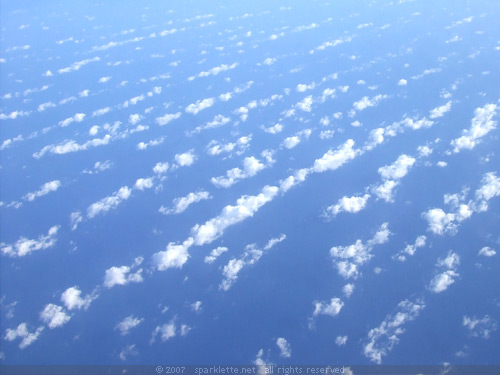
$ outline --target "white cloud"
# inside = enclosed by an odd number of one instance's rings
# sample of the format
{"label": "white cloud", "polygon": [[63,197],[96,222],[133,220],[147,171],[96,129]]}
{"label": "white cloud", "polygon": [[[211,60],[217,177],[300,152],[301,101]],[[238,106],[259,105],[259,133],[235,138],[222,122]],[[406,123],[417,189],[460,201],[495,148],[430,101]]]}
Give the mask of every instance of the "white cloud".
{"label": "white cloud", "polygon": [[61,295],[61,300],[65,306],[69,311],[76,309],[80,310],[82,308],[86,310],[90,305],[92,301],[96,299],[98,295],[94,293],[90,295],[90,294],[82,298],[81,295],[81,291],[76,285],[65,290]]}
{"label": "white cloud", "polygon": [[326,315],[334,317],[339,314],[344,305],[344,302],[338,298],[333,298],[328,302],[322,302],[316,301],[312,304],[314,304],[314,308],[313,317],[320,315]]}
{"label": "white cloud", "polygon": [[281,125],[279,123],[267,128],[263,128],[264,131],[271,134],[276,134],[280,133],[283,129],[283,125]]}
{"label": "white cloud", "polygon": [[376,96],[375,96],[370,99],[368,96],[364,96],[361,100],[358,101],[353,103],[353,107],[358,111],[361,111],[369,107],[377,106],[381,101],[388,98],[388,97],[389,96],[380,94]]}
{"label": "white cloud", "polygon": [[495,255],[496,255],[496,251],[493,249],[489,247],[484,247],[479,250],[478,255],[486,256],[487,257],[491,257]]}
{"label": "white cloud", "polygon": [[478,144],[480,139],[486,135],[492,130],[496,128],[496,122],[492,119],[497,113],[497,105],[493,104],[488,104],[483,107],[475,109],[475,115],[472,120],[470,129],[466,129],[462,132],[462,136],[451,141],[451,146],[454,146],[453,152],[457,153],[464,149],[473,149]]}
{"label": "white cloud", "polygon": [[498,323],[494,319],[487,315],[486,314],[483,318],[479,319],[474,316],[473,317],[463,316],[462,322],[463,326],[469,329],[470,334],[474,337],[479,337],[485,339],[490,339],[490,334],[498,329]]}
{"label": "white cloud", "polygon": [[186,112],[191,113],[195,115],[199,112],[214,105],[215,104],[215,100],[212,96],[212,98],[208,98],[201,100],[199,100],[192,104],[188,105],[185,109]]}
{"label": "white cloud", "polygon": [[72,64],[68,67],[62,68],[58,70],[58,73],[61,74],[79,70],[82,67],[92,62],[95,62],[100,61],[100,58],[96,56],[97,57],[95,57],[91,59],[86,59],[76,62]]}
{"label": "white cloud", "polygon": [[378,172],[384,180],[398,180],[404,177],[415,163],[416,159],[405,154],[401,154],[398,158],[393,164],[378,168]]}
{"label": "white cloud", "polygon": [[51,192],[55,191],[61,186],[61,182],[58,180],[53,180],[42,185],[38,191],[28,193],[22,198],[29,201],[32,201],[39,197],[46,195]]}
{"label": "white cloud", "polygon": [[120,352],[119,357],[122,361],[126,361],[127,360],[129,356],[137,356],[138,354],[135,343],[130,345],[128,345]]}
{"label": "white cloud", "polygon": [[444,291],[451,285],[455,282],[455,279],[460,275],[455,271],[460,263],[459,255],[450,251],[445,259],[438,259],[436,266],[439,268],[443,268],[446,270],[441,273],[437,274],[431,281],[429,285],[430,290],[435,293],[440,293]]}
{"label": "white cloud", "polygon": [[202,301],[196,301],[195,303],[191,304],[191,310],[197,312],[201,311]]}
{"label": "white cloud", "polygon": [[157,326],[153,332],[152,331],[152,335],[150,343],[154,343],[156,339],[156,337],[159,333],[162,342],[164,342],[176,336],[176,326],[174,321],[169,322],[171,323],[160,325],[162,326]]}
{"label": "white cloud", "polygon": [[289,342],[284,338],[281,337],[277,339],[276,344],[280,350],[280,357],[285,358],[290,358],[291,356],[291,346]]}
{"label": "white cloud", "polygon": [[203,200],[207,200],[212,198],[210,194],[206,191],[199,191],[201,192],[190,193],[186,196],[174,199],[172,208],[168,209],[162,206],[160,207],[159,212],[166,215],[175,214],[179,214],[183,212],[192,204],[199,202]]}
{"label": "white cloud", "polygon": [[204,125],[200,126],[198,126],[193,130],[192,131],[187,133],[188,135],[197,134],[204,130],[205,130],[218,127],[225,125],[230,122],[230,118],[219,114],[215,116],[213,120],[208,122]]}
{"label": "white cloud", "polygon": [[398,85],[401,86],[406,86],[407,84],[407,80],[405,79],[401,79],[398,81]]}
{"label": "white cloud", "polygon": [[355,158],[359,154],[359,150],[353,150],[354,142],[351,138],[344,143],[344,144],[340,146],[334,151],[330,150],[326,153],[319,159],[315,160],[313,168],[314,172],[320,173],[329,170],[334,170],[338,168],[347,162]]}
{"label": "white cloud", "polygon": [[295,106],[305,112],[311,112],[312,109],[313,99],[311,95],[306,97],[302,100],[303,101],[298,102]]}
{"label": "white cloud", "polygon": [[348,36],[341,38],[331,41],[329,41],[325,42],[314,49],[310,50],[309,54],[313,54],[317,51],[322,51],[328,48],[334,47],[338,45],[352,41],[352,37]]}
{"label": "white cloud", "polygon": [[114,329],[119,331],[121,335],[125,335],[129,334],[131,329],[137,327],[138,325],[144,321],[144,319],[142,318],[138,318],[131,315],[131,316],[126,317],[123,321],[119,322],[115,327],[116,328]]}
{"label": "white cloud", "polygon": [[405,249],[396,254],[394,258],[398,260],[399,261],[405,261],[407,255],[412,256],[414,255],[418,248],[424,247],[426,244],[427,237],[423,235],[421,235],[416,238],[416,240],[414,244],[408,244],[405,248]]}
{"label": "white cloud", "polygon": [[159,175],[163,174],[167,172],[169,168],[169,163],[167,162],[159,162],[154,166],[153,171],[154,173]]}
{"label": "white cloud", "polygon": [[347,283],[349,284],[344,285],[342,289],[342,291],[344,294],[346,298],[348,298],[352,295],[353,291],[354,293],[355,285],[351,283]]}
{"label": "white cloud", "polygon": [[5,334],[4,339],[8,341],[13,341],[17,339],[17,338],[21,339],[20,346],[19,344],[20,349],[24,349],[33,343],[37,340],[44,329],[43,325],[39,327],[34,332],[30,332],[27,327],[27,323],[21,323],[14,329],[7,329]]}
{"label": "white cloud", "polygon": [[235,168],[231,169],[226,172],[226,176],[222,176],[216,177],[211,178],[211,182],[217,187],[228,188],[239,181],[254,176],[266,167],[266,165],[262,163],[254,156],[244,158],[243,163],[243,170],[239,168]]}
{"label": "white cloud", "polygon": [[453,234],[457,231],[457,226],[454,222],[456,219],[456,215],[451,213],[445,213],[442,209],[438,208],[434,208],[429,210],[422,215],[428,222],[429,227],[428,229],[434,233],[439,235],[448,234]]}
{"label": "white cloud", "polygon": [[181,154],[177,154],[175,155],[175,159],[178,165],[182,167],[185,166],[189,166],[193,164],[196,160],[196,155],[195,155],[193,150],[188,150],[190,151]]}
{"label": "white cloud", "polygon": [[432,119],[441,118],[439,117],[445,116],[443,115],[451,110],[452,102],[450,101],[448,101],[445,105],[438,107],[435,108],[430,111],[430,113],[429,117]]}
{"label": "white cloud", "polygon": [[108,82],[111,78],[110,76],[103,76],[105,77],[101,77],[98,81],[100,83],[104,83]]}
{"label": "white cloud", "polygon": [[157,146],[163,143],[165,139],[164,135],[160,137],[155,139],[150,140],[146,143],[147,142],[139,142],[137,145],[137,149],[140,150],[145,150],[149,147],[152,147]]}
{"label": "white cloud", "polygon": [[252,139],[252,133],[251,135],[239,137],[236,142],[232,142],[225,144],[221,144],[213,139],[207,146],[207,153],[212,156],[221,154],[222,153],[229,153],[237,149],[237,155],[244,153],[249,147],[250,143]]}
{"label": "white cloud", "polygon": [[261,258],[265,251],[269,250],[276,244],[286,239],[286,235],[282,235],[278,238],[274,238],[270,240],[266,246],[262,250],[257,248],[255,244],[253,244],[246,246],[245,251],[242,256],[238,259],[234,258],[229,261],[223,268],[223,274],[224,278],[219,286],[220,289],[225,291],[229,290],[236,281],[238,277],[238,274],[244,267],[255,264]]}
{"label": "white cloud", "polygon": [[335,344],[338,346],[342,346],[346,345],[348,338],[348,336],[337,336],[335,340]]}
{"label": "white cloud", "polygon": [[20,237],[14,244],[10,244],[0,243],[0,249],[2,253],[11,257],[22,257],[27,255],[34,251],[43,250],[53,247],[57,241],[57,233],[61,226],[52,226],[48,231],[47,235],[41,235],[36,239],[29,239],[24,237]]}
{"label": "white cloud", "polygon": [[210,264],[214,262],[221,254],[228,251],[228,248],[226,247],[216,247],[218,248],[213,249],[208,256],[205,257],[204,262]]}
{"label": "white cloud", "polygon": [[111,110],[111,108],[109,107],[106,107],[96,110],[92,113],[92,117],[96,117],[104,115],[110,112]]}
{"label": "white cloud", "polygon": [[86,115],[83,113],[78,113],[74,115],[74,116],[61,121],[60,120],[58,124],[62,127],[65,127],[69,125],[74,122],[82,122]]}
{"label": "white cloud", "polygon": [[294,186],[306,180],[307,176],[311,170],[307,168],[303,168],[294,173],[296,174],[290,176],[285,179],[280,181],[280,189],[283,193],[287,191]]}
{"label": "white cloud", "polygon": [[330,255],[337,267],[338,273],[345,278],[357,278],[359,275],[358,267],[368,262],[373,257],[371,251],[375,245],[379,245],[388,242],[391,233],[388,227],[388,223],[383,223],[373,237],[365,243],[358,239],[354,244],[347,246],[335,246],[330,249]]}
{"label": "white cloud", "polygon": [[296,91],[299,92],[305,92],[305,91],[314,89],[316,85],[315,84],[313,81],[312,83],[308,85],[309,84],[298,84],[296,88]]}
{"label": "white cloud", "polygon": [[82,144],[79,144],[73,140],[67,140],[57,145],[50,145],[43,147],[41,151],[33,153],[33,157],[37,159],[41,158],[45,153],[49,152],[55,154],[63,154],[85,150],[90,148],[99,146],[106,145],[110,142],[111,138],[110,134],[106,134],[103,138],[95,138],[88,141]]}
{"label": "white cloud", "polygon": [[143,191],[141,190],[149,189],[153,187],[153,179],[151,178],[141,178],[137,179],[134,185],[134,188]]}
{"label": "white cloud", "polygon": [[274,198],[277,194],[279,190],[277,186],[265,186],[260,194],[254,196],[244,195],[239,198],[234,206],[230,205],[225,206],[220,214],[201,225],[197,224],[191,230],[195,243],[199,245],[209,244],[222,235],[225,229],[246,219],[253,216],[259,209]]}
{"label": "white cloud", "polygon": [[326,208],[326,214],[329,216],[334,217],[338,214],[342,212],[356,213],[364,209],[370,196],[368,193],[363,196],[355,196],[349,197],[345,196],[340,199],[335,205],[330,206]]}
{"label": "white cloud", "polygon": [[55,107],[56,105],[55,103],[51,102],[47,102],[39,105],[37,110],[38,112],[42,112],[49,108]]}
{"label": "white cloud", "polygon": [[158,117],[156,119],[156,123],[161,126],[167,125],[167,124],[176,119],[180,118],[181,114],[181,112],[178,112],[174,114],[165,114],[164,116]]}
{"label": "white cloud", "polygon": [[134,272],[133,271],[142,263],[143,259],[142,257],[138,257],[134,259],[134,263],[130,266],[124,266],[116,267],[114,266],[106,270],[105,273],[103,285],[108,288],[111,288],[116,285],[126,285],[130,283],[139,283],[143,281],[142,273],[143,269],[141,268]]}
{"label": "white cloud", "polygon": [[87,209],[87,218],[91,219],[100,214],[105,213],[112,209],[114,209],[120,204],[124,201],[128,199],[131,195],[132,190],[126,186],[124,186],[110,196],[104,198],[90,205]]}
{"label": "white cloud", "polygon": [[178,246],[172,242],[168,244],[165,251],[161,251],[156,253],[152,255],[152,260],[158,271],[162,271],[171,268],[181,268],[187,261],[190,256],[187,250],[193,245],[194,241],[192,237],[190,237]]}
{"label": "white cloud", "polygon": [[[199,73],[196,77],[202,77],[214,76],[226,71],[231,70],[237,67],[238,63],[234,62],[236,63],[234,63],[230,65],[226,64],[222,64],[207,71],[203,71]],[[195,77],[190,77],[189,81],[190,80],[193,80]]]}
{"label": "white cloud", "polygon": [[265,65],[270,65],[274,64],[277,60],[276,58],[266,58],[263,62],[262,64]]}
{"label": "white cloud", "polygon": [[66,312],[63,307],[57,305],[51,304],[47,304],[43,310],[40,314],[40,319],[46,324],[47,324],[50,329],[54,329],[55,328],[60,327],[67,323],[71,318]]}
{"label": "white cloud", "polygon": [[368,341],[364,347],[364,355],[372,361],[378,364],[382,364],[382,357],[387,355],[399,341],[399,337],[405,332],[403,326],[407,323],[416,319],[425,307],[424,301],[420,300],[413,302],[405,300],[398,304],[398,312],[394,315],[388,315],[380,325],[380,326],[370,330],[368,334]]}
{"label": "white cloud", "polygon": [[392,202],[394,199],[394,193],[393,191],[395,187],[399,185],[399,181],[387,180],[384,183],[373,188],[372,191],[379,199],[383,199],[387,202]]}
{"label": "white cloud", "polygon": [[137,124],[139,122],[143,119],[143,116],[139,114],[132,114],[130,115],[129,116],[129,123],[133,125]]}
{"label": "white cloud", "polygon": [[476,190],[475,194],[477,210],[480,211],[486,211],[488,208],[488,201],[495,197],[500,196],[500,178],[496,176],[496,172],[487,172],[483,177],[481,181],[482,185]]}

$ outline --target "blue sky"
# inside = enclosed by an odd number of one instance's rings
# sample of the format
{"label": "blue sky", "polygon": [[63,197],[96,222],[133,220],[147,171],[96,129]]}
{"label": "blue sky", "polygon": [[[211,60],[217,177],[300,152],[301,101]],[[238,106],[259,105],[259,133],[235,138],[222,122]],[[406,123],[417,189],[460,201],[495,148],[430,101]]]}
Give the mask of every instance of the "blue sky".
{"label": "blue sky", "polygon": [[293,3],[175,2],[127,3],[2,3],[0,79],[1,162],[0,205],[1,362],[5,364],[146,364],[165,363],[284,364],[294,363],[399,364],[498,364],[500,297],[498,293],[500,185],[497,126],[499,101],[497,4],[487,1],[463,2],[386,1]]}

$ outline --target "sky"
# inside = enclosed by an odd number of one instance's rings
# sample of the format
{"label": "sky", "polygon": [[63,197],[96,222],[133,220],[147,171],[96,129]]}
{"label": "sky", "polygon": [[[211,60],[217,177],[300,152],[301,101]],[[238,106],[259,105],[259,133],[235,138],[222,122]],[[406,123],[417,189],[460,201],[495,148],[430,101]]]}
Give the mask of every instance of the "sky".
{"label": "sky", "polygon": [[500,6],[496,1],[408,0],[234,2],[230,1],[72,2],[0,1],[0,364],[287,364],[498,364],[500,305],[500,215],[500,164],[498,144],[500,34],[497,24]]}

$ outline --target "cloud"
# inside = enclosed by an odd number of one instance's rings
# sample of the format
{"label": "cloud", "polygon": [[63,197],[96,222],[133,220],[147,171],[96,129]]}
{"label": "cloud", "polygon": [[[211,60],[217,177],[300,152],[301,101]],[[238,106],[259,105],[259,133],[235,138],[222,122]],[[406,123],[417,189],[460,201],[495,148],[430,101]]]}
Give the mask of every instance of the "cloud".
{"label": "cloud", "polygon": [[497,104],[486,104],[484,107],[475,109],[475,115],[472,120],[470,129],[463,130],[462,136],[451,141],[451,146],[454,146],[453,152],[457,153],[464,149],[473,149],[478,144],[480,139],[496,128],[496,121],[492,120],[497,113]]}
{"label": "cloud", "polygon": [[364,209],[370,196],[368,193],[363,196],[355,196],[349,197],[345,196],[340,199],[335,205],[330,206],[326,208],[326,216],[334,217],[338,214],[342,212],[356,213]]}
{"label": "cloud", "polygon": [[347,246],[335,246],[330,249],[330,254],[337,268],[339,274],[345,278],[357,278],[359,275],[358,267],[368,262],[373,257],[371,251],[375,245],[379,245],[388,242],[391,233],[388,227],[388,223],[383,223],[373,237],[364,244],[359,238],[354,244]]}
{"label": "cloud", "polygon": [[226,172],[226,176],[222,176],[216,177],[211,178],[211,182],[217,187],[228,188],[239,181],[247,178],[255,176],[257,173],[266,168],[266,165],[262,163],[257,159],[254,156],[244,158],[243,163],[243,170],[239,168],[235,168],[231,169]]}
{"label": "cloud", "polygon": [[288,191],[291,188],[297,185],[306,180],[307,176],[310,172],[311,170],[307,168],[303,168],[295,172],[295,174],[290,176],[285,179],[280,181],[280,190],[284,193]]}
{"label": "cloud", "polygon": [[105,77],[101,77],[98,81],[100,83],[104,83],[108,82],[111,78],[110,76],[103,76]]}
{"label": "cloud", "polygon": [[334,47],[344,43],[350,42],[352,41],[352,37],[348,36],[346,37],[341,38],[331,41],[329,41],[325,42],[314,49],[310,50],[309,54],[313,54],[318,51],[322,51],[328,48]]}
{"label": "cloud", "polygon": [[111,138],[110,134],[106,134],[103,138],[95,138],[88,141],[82,144],[78,144],[75,140],[66,140],[61,143],[57,145],[49,145],[44,147],[38,152],[33,153],[33,158],[39,159],[48,152],[55,154],[63,154],[85,150],[90,148],[99,146],[106,145],[110,142]]}
{"label": "cloud", "polygon": [[47,235],[41,235],[36,239],[28,239],[24,237],[20,237],[14,244],[10,244],[0,243],[0,249],[2,253],[11,257],[22,257],[28,255],[34,251],[44,250],[52,247],[56,244],[57,240],[57,233],[61,226],[52,226],[48,231]]}
{"label": "cloud", "polygon": [[479,250],[478,255],[486,256],[487,257],[491,257],[495,255],[496,255],[496,251],[493,249],[489,247],[484,247]]}
{"label": "cloud", "polygon": [[230,205],[225,206],[220,214],[204,223],[195,225],[191,230],[196,245],[201,245],[208,244],[219,238],[228,227],[238,223],[252,216],[263,206],[274,198],[277,194],[279,190],[277,186],[270,186],[266,185],[260,194],[254,196],[248,195],[244,195],[239,198],[234,206]]}
{"label": "cloud", "polygon": [[89,59],[85,59],[74,63],[67,67],[59,69],[57,73],[62,74],[79,70],[82,67],[92,62],[95,62],[100,61],[100,57],[96,57]]}
{"label": "cloud", "polygon": [[283,125],[281,125],[279,123],[267,128],[263,128],[263,129],[266,133],[275,134],[276,134],[280,133],[283,129]]}
{"label": "cloud", "polygon": [[448,101],[445,105],[438,107],[435,108],[430,111],[430,113],[429,117],[432,119],[434,119],[439,118],[444,116],[444,114],[450,111],[452,106],[452,102],[450,101]]}
{"label": "cloud", "polygon": [[169,163],[167,162],[159,162],[154,166],[153,171],[154,173],[160,175],[164,174],[168,171],[169,167]]}
{"label": "cloud", "polygon": [[112,209],[114,209],[120,204],[124,201],[128,199],[131,195],[132,190],[126,186],[124,186],[110,196],[104,198],[90,205],[87,209],[87,218],[91,219],[100,214],[105,213]]}
{"label": "cloud", "polygon": [[496,176],[496,172],[487,172],[483,177],[481,181],[482,185],[476,190],[475,195],[476,200],[475,204],[477,211],[486,211],[488,208],[488,201],[495,197],[500,196],[500,178]]}
{"label": "cloud", "polygon": [[38,112],[42,112],[49,108],[50,108],[56,107],[56,104],[52,102],[47,102],[39,105],[37,110]]}
{"label": "cloud", "polygon": [[156,139],[150,140],[147,143],[143,142],[139,142],[137,146],[137,149],[140,150],[146,150],[148,147],[152,147],[157,146],[163,143],[165,139],[164,135]]}
{"label": "cloud", "polygon": [[277,339],[276,344],[280,350],[280,357],[285,358],[290,358],[291,356],[291,346],[289,342],[284,338],[281,337]]}
{"label": "cloud", "polygon": [[196,127],[195,129],[190,132],[188,132],[188,135],[198,134],[199,133],[204,130],[205,130],[222,126],[230,122],[230,118],[219,114],[215,116],[213,120],[208,122],[204,125]]}
{"label": "cloud", "polygon": [[138,257],[134,259],[134,263],[130,266],[111,267],[105,271],[105,273],[103,285],[107,288],[111,288],[116,285],[126,285],[130,283],[139,283],[143,281],[142,272],[142,267],[133,273],[131,272],[134,270],[142,263],[143,259],[142,257]]}
{"label": "cloud", "polygon": [[378,172],[384,180],[398,180],[404,177],[415,163],[416,159],[405,154],[401,154],[398,158],[392,165],[387,165],[378,169]]}
{"label": "cloud", "polygon": [[156,119],[156,123],[161,126],[167,125],[167,124],[176,119],[180,118],[181,114],[181,112],[178,112],[174,114],[165,114],[164,116],[158,117]]}
{"label": "cloud", "polygon": [[92,116],[93,117],[103,116],[111,111],[111,107],[106,107],[93,111]]}
{"label": "cloud", "polygon": [[229,261],[223,268],[223,274],[224,278],[220,284],[218,288],[225,291],[229,290],[236,281],[238,277],[238,273],[245,267],[255,264],[261,258],[264,253],[264,251],[268,251],[278,243],[279,243],[286,239],[286,235],[282,235],[278,238],[271,239],[268,243],[262,250],[257,248],[255,244],[253,244],[246,246],[245,251],[242,256],[238,259],[234,258]]}
{"label": "cloud", "polygon": [[333,298],[328,302],[322,302],[316,301],[312,304],[314,304],[314,308],[313,317],[320,315],[326,315],[334,317],[339,314],[344,305],[343,301],[338,298]]}
{"label": "cloud", "polygon": [[434,293],[440,293],[444,291],[451,285],[455,282],[455,278],[459,276],[456,270],[460,262],[459,256],[451,251],[449,251],[447,257],[443,259],[439,259],[436,265],[439,268],[444,268],[445,270],[441,273],[437,274],[431,281],[429,285],[429,289]]}
{"label": "cloud", "polygon": [[142,318],[138,318],[131,315],[130,315],[120,322],[115,326],[115,330],[119,331],[121,335],[125,335],[129,334],[131,329],[136,327],[145,320]]}
{"label": "cloud", "polygon": [[392,258],[394,258],[402,262],[406,260],[406,255],[413,256],[417,250],[417,249],[425,246],[426,244],[427,237],[423,235],[417,237],[415,243],[413,244],[408,244],[405,248],[405,249],[401,251]]}
{"label": "cloud", "polygon": [[67,323],[71,318],[66,312],[64,308],[60,306],[52,304],[47,304],[43,310],[40,314],[40,319],[46,324],[47,324],[50,329],[54,329],[55,328],[60,327]]}
{"label": "cloud", "polygon": [[143,191],[141,190],[149,189],[153,187],[153,178],[140,178],[138,179],[137,179],[134,185],[134,188]]}
{"label": "cloud", "polygon": [[197,312],[201,311],[202,301],[196,301],[195,303],[191,304],[191,310]]}
{"label": "cloud", "polygon": [[288,137],[283,141],[282,145],[288,149],[291,149],[298,145],[303,139],[308,139],[312,133],[311,129],[306,129],[299,132],[297,132],[294,136]]}
{"label": "cloud", "polygon": [[153,332],[152,331],[152,336],[150,342],[150,343],[154,343],[156,341],[156,337],[160,334],[160,339],[164,342],[176,336],[176,326],[174,321],[172,320],[170,323],[157,326]]}
{"label": "cloud", "polygon": [[19,347],[20,349],[24,349],[33,343],[37,340],[44,329],[43,325],[39,327],[34,332],[30,332],[27,327],[27,323],[21,323],[14,329],[7,329],[5,334],[4,339],[8,341],[13,341],[19,338],[21,341]]}
{"label": "cloud", "polygon": [[178,165],[182,167],[185,166],[189,166],[193,164],[196,160],[196,155],[195,155],[193,150],[188,150],[190,151],[181,154],[177,154],[175,155],[175,159]]}
{"label": "cloud", "polygon": [[89,294],[82,298],[81,295],[81,291],[76,285],[67,289],[63,292],[61,296],[61,300],[67,309],[71,311],[72,310],[77,309],[79,310],[83,308],[85,310],[90,306],[91,302],[99,296],[95,293]]}
{"label": "cloud", "polygon": [[463,316],[462,325],[468,329],[470,334],[474,337],[479,337],[485,339],[490,339],[490,334],[498,329],[498,324],[496,320],[487,315],[486,314],[483,318],[479,319],[474,316],[473,317]]}
{"label": "cloud", "polygon": [[171,268],[181,268],[187,261],[190,256],[187,250],[193,245],[194,241],[193,237],[189,237],[189,238],[179,245],[172,242],[168,244],[165,251],[161,251],[153,254],[152,259],[153,263],[156,267],[158,271],[162,271]]}
{"label": "cloud", "polygon": [[364,355],[376,364],[382,364],[382,357],[387,355],[399,341],[399,337],[405,332],[403,326],[407,323],[416,319],[419,315],[421,311],[426,307],[422,300],[416,300],[414,303],[408,300],[404,300],[398,304],[398,312],[394,315],[388,315],[380,325],[380,326],[370,330],[368,334],[368,340],[364,347]]}
{"label": "cloud", "polygon": [[231,70],[237,67],[238,63],[236,62],[230,65],[226,64],[222,64],[213,68],[212,68],[207,71],[203,71],[194,76],[189,77],[188,80],[193,80],[197,77],[203,77],[214,76],[226,71]]}
{"label": "cloud", "polygon": [[219,142],[212,140],[207,146],[207,153],[213,156],[218,155],[222,153],[229,153],[237,149],[236,154],[240,155],[246,151],[249,147],[252,139],[252,134],[240,137],[235,142],[231,142],[226,144],[220,144]]}
{"label": "cloud", "polygon": [[353,107],[358,111],[361,111],[369,107],[377,106],[381,101],[388,98],[388,95],[384,95],[380,94],[371,98],[367,96],[365,96],[360,100],[353,103]]}
{"label": "cloud", "polygon": [[74,116],[61,121],[60,120],[58,124],[62,127],[65,127],[69,125],[74,122],[82,122],[86,116],[84,113],[78,113],[74,115]]}
{"label": "cloud", "polygon": [[42,185],[38,191],[28,193],[22,198],[28,201],[32,201],[40,197],[48,194],[48,193],[56,191],[61,185],[61,182],[58,180],[53,180]]}
{"label": "cloud", "polygon": [[207,200],[212,198],[210,194],[206,191],[199,191],[201,192],[191,193],[184,197],[176,198],[173,201],[173,208],[168,209],[162,206],[160,207],[159,212],[166,215],[175,214],[179,214],[183,212],[192,204],[199,202],[203,200]]}
{"label": "cloud", "polygon": [[319,159],[316,159],[313,167],[313,171],[319,173],[324,172],[328,170],[335,170],[340,167],[348,161],[352,160],[359,154],[359,150],[354,150],[353,147],[355,142],[351,139],[348,139],[344,144],[338,147],[336,151],[330,150]]}
{"label": "cloud", "polygon": [[212,96],[212,98],[208,98],[201,100],[199,100],[192,104],[188,105],[185,109],[186,112],[191,113],[195,115],[199,112],[214,105],[215,104],[215,100]]}
{"label": "cloud", "polygon": [[354,293],[355,285],[351,283],[349,283],[343,286],[342,291],[343,292],[346,298],[348,298],[352,295],[353,291]]}
{"label": "cloud", "polygon": [[342,346],[346,345],[348,338],[348,336],[337,336],[335,340],[335,344],[338,346]]}
{"label": "cloud", "polygon": [[429,210],[422,215],[428,222],[429,227],[428,229],[432,232],[439,235],[448,234],[452,234],[456,233],[457,227],[455,223],[456,218],[455,214],[449,213],[445,213],[442,209],[438,208],[434,208]]}
{"label": "cloud", "polygon": [[302,100],[303,101],[298,102],[295,106],[305,112],[311,112],[312,109],[313,99],[311,95],[306,97]]}
{"label": "cloud", "polygon": [[398,81],[398,85],[401,86],[406,86],[407,84],[407,80],[405,79],[401,79]]}
{"label": "cloud", "polygon": [[135,343],[130,345],[127,345],[121,352],[120,351],[119,358],[123,361],[127,360],[129,356],[137,356],[138,354]]}
{"label": "cloud", "polygon": [[214,262],[221,254],[228,251],[228,248],[226,247],[217,247],[211,251],[209,255],[204,258],[204,262],[210,264]]}

